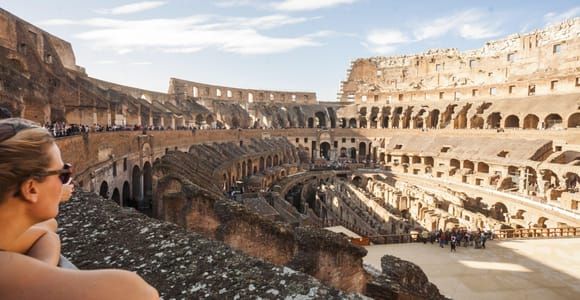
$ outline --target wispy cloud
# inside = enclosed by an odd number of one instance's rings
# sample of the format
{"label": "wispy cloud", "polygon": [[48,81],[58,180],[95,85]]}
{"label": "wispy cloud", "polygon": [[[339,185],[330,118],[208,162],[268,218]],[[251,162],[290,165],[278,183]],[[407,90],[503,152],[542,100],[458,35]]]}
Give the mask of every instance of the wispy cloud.
{"label": "wispy cloud", "polygon": [[301,36],[289,37],[277,37],[264,34],[264,30],[306,22],[313,18],[293,17],[282,15],[272,15],[253,18],[227,17],[208,15],[196,15],[183,18],[165,19],[125,20],[103,18],[79,20],[55,19],[44,21],[43,25],[81,25],[89,29],[75,35],[76,38],[90,42],[96,47],[112,50],[118,53],[123,54],[139,50],[151,49],[167,53],[193,53],[212,47],[225,52],[244,54],[264,54],[285,52],[298,48],[322,45],[319,41],[322,37],[305,34]]}
{"label": "wispy cloud", "polygon": [[562,13],[550,12],[544,15],[544,21],[545,21],[547,25],[551,25],[559,23],[567,19],[568,19],[580,16],[580,6],[576,6]]}
{"label": "wispy cloud", "polygon": [[387,54],[391,53],[396,50],[396,46],[402,44],[408,43],[412,41],[409,37],[405,35],[402,31],[389,29],[382,29],[380,30],[373,30],[367,35],[366,42],[362,44],[372,50],[371,51],[382,54]]}
{"label": "wispy cloud", "polygon": [[276,9],[286,11],[302,11],[315,10],[323,8],[327,8],[343,4],[351,4],[359,0],[287,0],[270,4]]}
{"label": "wispy cloud", "polygon": [[222,7],[254,6],[255,7],[265,9],[272,9],[282,11],[309,11],[332,7],[345,4],[351,4],[360,0],[294,0],[272,1],[246,0],[218,0],[214,1],[215,5]]}
{"label": "wispy cloud", "polygon": [[490,18],[487,14],[482,11],[475,9],[463,11],[449,16],[436,19],[434,21],[422,24],[419,24],[418,28],[413,33],[417,40],[422,40],[436,38],[440,37],[451,32],[457,32],[461,37],[469,39],[479,39],[488,38],[502,34],[498,29],[497,19],[494,24],[485,20]]}
{"label": "wispy cloud", "polygon": [[156,8],[165,5],[167,1],[145,1],[141,2],[137,2],[116,7],[109,9],[101,9],[97,11],[98,13],[116,15],[130,14],[144,11]]}
{"label": "wispy cloud", "polygon": [[363,45],[374,52],[382,54],[388,54],[394,52],[399,45],[439,38],[450,34],[454,34],[464,39],[485,39],[495,37],[503,33],[498,29],[502,22],[495,20],[493,24],[489,21],[491,18],[488,13],[475,9],[463,11],[447,16],[436,19],[430,22],[414,24],[415,29],[407,33],[398,29],[386,28],[388,29],[376,29],[369,32]]}

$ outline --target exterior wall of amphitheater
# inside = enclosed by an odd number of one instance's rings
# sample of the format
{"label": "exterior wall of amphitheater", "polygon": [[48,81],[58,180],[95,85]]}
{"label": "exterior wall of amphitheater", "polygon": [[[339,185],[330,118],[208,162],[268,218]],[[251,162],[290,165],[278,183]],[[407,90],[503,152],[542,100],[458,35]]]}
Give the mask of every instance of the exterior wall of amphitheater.
{"label": "exterior wall of amphitheater", "polygon": [[[230,130],[136,131],[94,133],[58,139],[65,158],[75,164],[79,182],[84,189],[136,206],[148,204],[154,194],[152,171],[156,160],[171,150],[189,151],[192,145],[230,142],[248,145],[252,139],[287,138],[303,159],[289,166],[271,165],[285,170],[284,174],[293,174],[310,164],[326,164],[325,158],[358,167],[379,167],[384,176],[415,185],[457,185],[454,191],[472,195],[451,206],[452,199],[427,200],[429,191],[406,188],[391,182],[381,188],[392,193],[383,201],[417,219],[408,221],[432,229],[432,219],[461,223],[467,221],[480,227],[482,221],[496,226],[578,226],[580,196],[570,185],[580,172],[580,109],[579,44],[580,20],[576,19],[542,30],[489,43],[481,49],[461,53],[455,50],[436,50],[413,56],[361,59],[355,61],[343,85],[341,103],[317,102],[315,93],[276,91],[219,86],[171,78],[167,94],[124,86],[89,77],[76,62],[70,44],[2,10],[0,16],[0,105],[18,116],[41,122],[65,121],[69,123],[172,128],[185,127],[209,128],[221,126]],[[237,182],[257,174],[236,167],[241,161],[229,161],[214,172],[219,185],[226,190]],[[264,172],[260,185],[264,188],[282,178],[281,172]],[[486,214],[469,212],[463,205],[472,199],[488,210]],[[252,160],[252,164],[275,156],[265,150],[265,154]],[[374,185],[363,187],[369,193],[379,193]],[[531,202],[520,201],[513,197],[525,198]]]}

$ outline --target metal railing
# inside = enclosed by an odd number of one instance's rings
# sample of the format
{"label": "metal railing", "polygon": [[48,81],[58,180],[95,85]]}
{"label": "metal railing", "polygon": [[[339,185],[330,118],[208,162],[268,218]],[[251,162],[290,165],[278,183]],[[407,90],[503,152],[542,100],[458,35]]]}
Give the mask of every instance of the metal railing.
{"label": "metal railing", "polygon": [[[493,239],[499,240],[518,239],[531,239],[554,238],[580,238],[580,227],[563,227],[559,228],[541,228],[519,229],[503,229],[493,231]],[[351,238],[351,243],[358,245],[365,246],[372,244],[395,244],[421,242],[422,240],[419,233],[408,233],[406,234],[399,234],[381,235],[356,238]]]}

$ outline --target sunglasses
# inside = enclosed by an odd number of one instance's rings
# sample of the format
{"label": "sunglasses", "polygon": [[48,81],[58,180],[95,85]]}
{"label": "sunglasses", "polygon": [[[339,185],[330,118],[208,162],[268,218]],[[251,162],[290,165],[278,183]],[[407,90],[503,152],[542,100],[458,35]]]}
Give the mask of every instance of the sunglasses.
{"label": "sunglasses", "polygon": [[47,171],[39,174],[35,174],[35,176],[41,177],[45,177],[55,175],[60,175],[58,176],[62,184],[66,184],[70,183],[73,174],[72,169],[72,164],[68,163],[66,163],[61,170],[59,170]]}

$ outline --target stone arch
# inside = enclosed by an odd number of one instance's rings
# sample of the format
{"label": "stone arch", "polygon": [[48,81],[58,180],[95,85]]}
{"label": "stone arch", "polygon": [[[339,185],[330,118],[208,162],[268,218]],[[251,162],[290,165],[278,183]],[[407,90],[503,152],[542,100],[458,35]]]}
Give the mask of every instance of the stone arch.
{"label": "stone arch", "polygon": [[533,114],[528,114],[524,119],[523,124],[523,128],[526,129],[537,129],[538,127],[539,121],[539,117]]}
{"label": "stone arch", "polygon": [[453,168],[457,169],[458,171],[460,168],[460,161],[456,159],[451,159],[450,162],[450,167]]}
{"label": "stone arch", "polygon": [[347,119],[345,118],[340,118],[340,128],[346,128],[347,126]]}
{"label": "stone arch", "polygon": [[247,176],[251,176],[253,173],[253,167],[252,160],[250,159],[248,159],[247,164],[247,170],[246,174]]}
{"label": "stone arch", "polygon": [[152,207],[153,196],[152,171],[152,167],[150,162],[145,162],[145,163],[143,167],[143,205],[140,207],[148,209]]}
{"label": "stone arch", "polygon": [[349,121],[348,127],[351,128],[357,128],[357,123],[356,118],[351,118]]}
{"label": "stone arch", "polygon": [[99,194],[101,197],[109,199],[108,198],[108,185],[107,181],[103,181],[100,186],[99,190]]}
{"label": "stone arch", "polygon": [[206,120],[206,124],[209,126],[212,126],[215,121],[214,116],[210,114],[210,115],[207,116],[205,122]]}
{"label": "stone arch", "polygon": [[365,116],[361,116],[360,119],[359,124],[360,122],[359,127],[362,128],[367,128],[367,120]]}
{"label": "stone arch", "polygon": [[438,128],[440,113],[441,112],[437,109],[435,109],[429,113],[427,121],[427,127],[430,128]]}
{"label": "stone arch", "polygon": [[330,160],[330,149],[331,147],[329,143],[327,142],[322,142],[320,145],[320,157],[326,159],[326,160]]}
{"label": "stone arch", "polygon": [[129,206],[136,208],[137,208],[139,204],[142,200],[143,195],[142,192],[142,179],[141,172],[140,168],[136,165],[133,167],[132,174],[132,200]]}
{"label": "stone arch", "polygon": [[580,112],[578,112],[573,114],[568,117],[568,121],[567,128],[580,128]]}
{"label": "stone arch", "polygon": [[130,185],[128,181],[125,181],[123,184],[122,192],[123,190],[122,201],[121,206],[128,206],[129,202],[130,204],[131,198]]}
{"label": "stone arch", "polygon": [[554,114],[550,114],[545,118],[544,125],[546,129],[553,129],[562,128],[562,124],[563,122],[562,117],[558,114],[552,113]]}
{"label": "stone arch", "polygon": [[121,205],[121,196],[118,188],[115,188],[112,195],[111,199],[116,203],[119,205]]}
{"label": "stone arch", "polygon": [[266,159],[266,166],[267,168],[271,168],[272,166],[272,158],[269,154]]}
{"label": "stone arch", "polygon": [[360,142],[359,145],[359,150],[358,148],[360,160],[365,160],[366,158],[367,153],[366,148],[366,143],[364,142]]}
{"label": "stone arch", "polygon": [[477,172],[480,173],[489,173],[489,165],[483,162],[479,162],[477,165]]}
{"label": "stone arch", "polygon": [[314,128],[314,119],[313,117],[309,117],[307,123],[308,121],[308,128]]}
{"label": "stone arch", "polygon": [[519,128],[519,119],[517,116],[513,115],[509,115],[505,120],[504,125],[505,128]]}
{"label": "stone arch", "polygon": [[274,166],[278,166],[280,164],[279,159],[279,158],[278,154],[275,154],[273,158],[273,164]]}
{"label": "stone arch", "polygon": [[326,115],[324,112],[320,111],[319,111],[315,113],[315,120],[316,126],[314,127],[320,128],[324,128],[327,126],[326,123]]}
{"label": "stone arch", "polygon": [[547,224],[546,223],[548,220],[548,218],[544,217],[539,217],[538,221],[537,222],[535,227],[540,228],[547,228]]}
{"label": "stone arch", "polygon": [[202,114],[197,114],[195,118],[195,123],[197,126],[201,126],[204,122],[204,118],[205,119]]}
{"label": "stone arch", "polygon": [[356,161],[357,159],[357,151],[355,147],[351,147],[349,152],[351,160]]}
{"label": "stone arch", "polygon": [[379,123],[379,116],[380,108],[378,107],[373,107],[371,108],[370,119],[370,128],[377,128]]}
{"label": "stone arch", "polygon": [[424,109],[420,109],[417,114],[414,118],[413,122],[414,122],[413,126],[415,127],[413,128],[423,128],[424,126],[424,119],[423,114],[427,111]]}
{"label": "stone arch", "polygon": [[260,157],[259,164],[259,171],[262,172],[264,171],[265,167],[265,162],[264,157]]}
{"label": "stone arch", "polygon": [[494,112],[490,114],[487,119],[487,124],[488,128],[495,129],[497,129],[501,127],[501,122],[502,116],[501,118],[501,113],[497,112]]}
{"label": "stone arch", "polygon": [[490,211],[490,216],[495,219],[504,222],[506,221],[506,217],[509,213],[507,206],[501,202],[496,202],[495,204],[491,206]]}
{"label": "stone arch", "polygon": [[463,168],[468,169],[470,169],[473,173],[475,170],[475,166],[473,162],[469,160],[464,160],[463,163]]}

